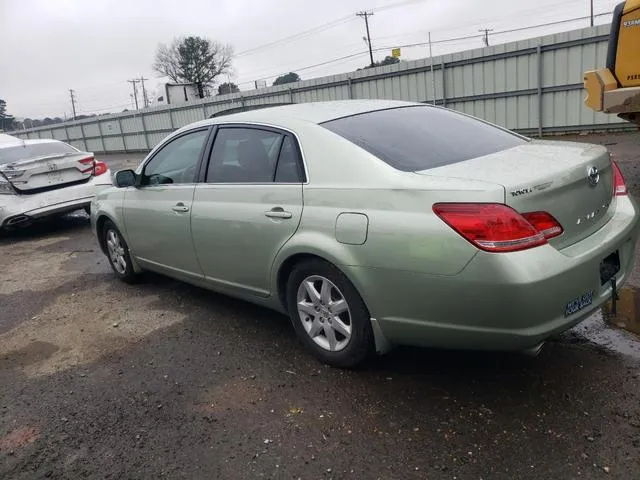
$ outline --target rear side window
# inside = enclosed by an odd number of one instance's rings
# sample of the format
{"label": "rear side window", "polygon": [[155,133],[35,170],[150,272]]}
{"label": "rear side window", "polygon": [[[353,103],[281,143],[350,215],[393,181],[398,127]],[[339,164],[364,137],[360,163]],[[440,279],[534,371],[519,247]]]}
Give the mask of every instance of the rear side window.
{"label": "rear side window", "polygon": [[0,148],[0,164],[6,164],[21,160],[29,159],[47,155],[70,154],[76,153],[79,151],[68,144],[61,142],[49,142],[45,143],[29,144],[4,148]]}
{"label": "rear side window", "polygon": [[290,135],[283,132],[252,127],[234,127],[219,127],[212,150],[209,166],[206,177],[206,183],[299,183],[304,181],[304,174],[297,144]]}
{"label": "rear side window", "polygon": [[456,163],[511,148],[527,142],[521,137],[483,122],[447,109],[424,106],[413,106],[368,112],[325,122],[322,126],[347,139],[399,170],[406,171],[419,171]]}
{"label": "rear side window", "polygon": [[221,128],[217,133],[211,155],[210,165],[206,179],[207,183],[257,183],[273,182],[274,174],[277,160],[283,138],[282,134],[276,132],[251,128]]}
{"label": "rear side window", "polygon": [[291,137],[286,136],[283,141],[279,157],[275,174],[275,182],[280,183],[298,183],[303,181],[304,175],[301,162],[296,143]]}

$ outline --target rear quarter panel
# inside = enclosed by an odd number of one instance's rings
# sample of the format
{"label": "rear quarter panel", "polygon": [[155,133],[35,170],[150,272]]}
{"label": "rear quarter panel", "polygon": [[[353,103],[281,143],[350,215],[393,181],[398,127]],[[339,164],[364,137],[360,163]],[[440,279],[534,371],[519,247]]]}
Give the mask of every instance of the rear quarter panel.
{"label": "rear quarter panel", "polygon": [[[457,234],[432,212],[433,203],[453,201],[504,202],[504,189],[496,184],[467,180],[439,178],[396,170],[374,156],[326,129],[316,126],[320,132],[299,132],[308,171],[309,183],[303,187],[304,206],[300,226],[295,234],[277,255],[273,271],[274,283],[281,264],[294,254],[307,253],[319,256],[338,266],[362,266],[380,269],[413,271],[440,276],[451,276],[461,271],[477,252],[476,248]],[[368,222],[365,243],[356,245],[339,242],[336,237],[336,219],[342,213],[354,213],[366,215]],[[358,288],[358,280],[351,278]]]}

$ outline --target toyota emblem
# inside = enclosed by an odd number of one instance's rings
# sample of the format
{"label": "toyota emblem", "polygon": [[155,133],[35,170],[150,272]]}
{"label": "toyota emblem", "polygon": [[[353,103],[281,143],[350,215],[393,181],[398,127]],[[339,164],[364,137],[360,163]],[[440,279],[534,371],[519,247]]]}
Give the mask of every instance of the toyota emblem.
{"label": "toyota emblem", "polygon": [[600,177],[597,167],[593,166],[588,170],[588,179],[590,184],[594,186],[598,184]]}

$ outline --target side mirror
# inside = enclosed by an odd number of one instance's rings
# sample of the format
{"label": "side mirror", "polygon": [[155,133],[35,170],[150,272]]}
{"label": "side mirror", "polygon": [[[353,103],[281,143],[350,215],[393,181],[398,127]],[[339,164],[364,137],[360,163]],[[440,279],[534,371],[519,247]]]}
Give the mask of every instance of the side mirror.
{"label": "side mirror", "polygon": [[137,176],[133,170],[127,169],[118,171],[115,175],[114,181],[114,185],[119,188],[123,188],[128,187],[135,186],[137,182]]}

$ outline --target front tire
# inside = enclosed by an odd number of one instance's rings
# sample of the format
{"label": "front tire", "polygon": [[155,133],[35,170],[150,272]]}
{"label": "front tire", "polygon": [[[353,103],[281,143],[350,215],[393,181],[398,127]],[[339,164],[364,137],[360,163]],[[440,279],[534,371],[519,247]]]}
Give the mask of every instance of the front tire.
{"label": "front tire", "polygon": [[112,269],[118,278],[127,283],[134,283],[137,279],[137,275],[134,270],[130,255],[129,249],[127,244],[123,237],[115,225],[108,219],[103,226],[102,232],[103,240],[107,253],[107,257]]}
{"label": "front tire", "polygon": [[370,316],[365,304],[354,286],[338,268],[321,260],[309,260],[296,265],[290,275],[287,285],[287,301],[288,309],[295,330],[302,343],[321,361],[330,365],[343,368],[352,368],[364,361],[374,351],[374,342]]}

